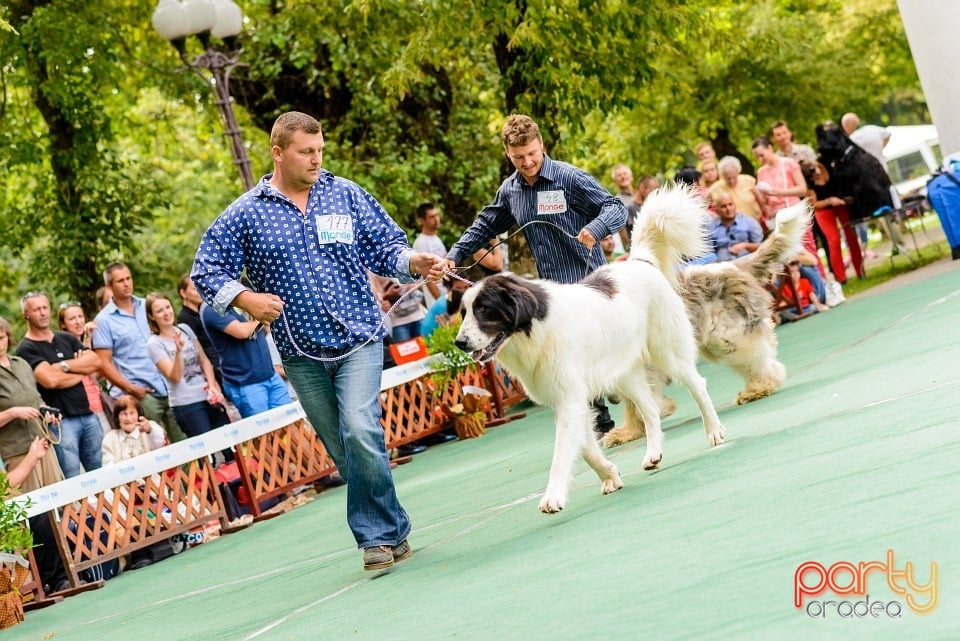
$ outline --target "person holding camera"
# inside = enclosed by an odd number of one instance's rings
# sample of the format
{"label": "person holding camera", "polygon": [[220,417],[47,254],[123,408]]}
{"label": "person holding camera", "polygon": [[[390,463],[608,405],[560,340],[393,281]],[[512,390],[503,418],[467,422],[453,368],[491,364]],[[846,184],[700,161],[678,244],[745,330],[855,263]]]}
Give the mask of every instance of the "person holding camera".
{"label": "person holding camera", "polygon": [[52,441],[65,478],[70,478],[101,467],[101,447],[103,432],[100,421],[91,409],[83,381],[85,377],[99,371],[100,359],[92,350],[86,349],[76,337],[68,332],[54,331],[50,327],[51,311],[48,299],[42,292],[28,292],[21,300],[21,310],[28,327],[27,333],[17,348],[17,355],[24,359],[32,369],[37,388],[45,404],[55,409],[50,414],[59,414],[59,438]]}
{"label": "person holding camera", "polygon": [[[13,341],[12,328],[7,320],[0,316],[0,457],[8,469],[13,470],[30,455],[31,447],[37,437],[47,439],[49,434],[48,427],[44,422],[40,410],[42,399],[37,389],[30,365],[22,358],[9,353],[9,348]],[[45,453],[25,475],[20,484],[22,492],[28,492],[64,479],[54,450],[47,449]]]}

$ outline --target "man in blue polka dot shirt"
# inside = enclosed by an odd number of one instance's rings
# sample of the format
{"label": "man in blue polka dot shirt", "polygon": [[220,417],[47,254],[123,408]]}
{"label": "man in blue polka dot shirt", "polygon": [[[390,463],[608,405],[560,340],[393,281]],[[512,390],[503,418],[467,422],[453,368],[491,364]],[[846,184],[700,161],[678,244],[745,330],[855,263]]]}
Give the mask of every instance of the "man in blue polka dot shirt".
{"label": "man in blue polka dot shirt", "polygon": [[[324,142],[319,122],[307,114],[289,111],[278,118],[270,132],[274,170],[227,208],[204,233],[190,275],[205,301],[222,314],[231,306],[237,306],[265,325],[273,323],[273,333],[287,374],[312,425],[348,485],[347,522],[363,554],[365,570],[385,569],[413,553],[406,539],[410,530],[410,519],[397,498],[380,421],[380,381],[382,370],[382,314],[364,270],[410,283],[442,260],[434,255],[412,251],[405,234],[371,195],[353,182],[322,169]],[[249,289],[239,282],[244,269],[254,289]]]}

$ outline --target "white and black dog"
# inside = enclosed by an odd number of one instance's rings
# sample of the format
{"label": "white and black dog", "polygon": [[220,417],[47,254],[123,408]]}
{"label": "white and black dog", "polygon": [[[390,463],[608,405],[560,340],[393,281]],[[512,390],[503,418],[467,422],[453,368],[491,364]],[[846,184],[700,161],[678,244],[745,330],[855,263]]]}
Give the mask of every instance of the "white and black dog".
{"label": "white and black dog", "polygon": [[538,508],[548,514],[564,509],[576,457],[580,453],[601,479],[603,495],[623,487],[617,468],[602,453],[592,431],[591,399],[610,394],[633,406],[646,425],[647,443],[643,469],[655,469],[662,459],[663,435],[660,426],[660,409],[651,384],[649,366],[684,384],[698,404],[710,446],[723,443],[725,432],[696,366],[697,344],[684,304],[676,291],[676,271],[684,257],[705,254],[704,229],[709,216],[701,200],[685,187],[667,187],[650,194],[635,224],[629,260],[603,266],[575,285],[527,279],[510,274],[493,275],[472,286],[463,296],[463,321],[455,344],[483,363],[496,357],[507,370],[519,379],[531,399],[554,409],[556,416],[555,448],[547,488]]}

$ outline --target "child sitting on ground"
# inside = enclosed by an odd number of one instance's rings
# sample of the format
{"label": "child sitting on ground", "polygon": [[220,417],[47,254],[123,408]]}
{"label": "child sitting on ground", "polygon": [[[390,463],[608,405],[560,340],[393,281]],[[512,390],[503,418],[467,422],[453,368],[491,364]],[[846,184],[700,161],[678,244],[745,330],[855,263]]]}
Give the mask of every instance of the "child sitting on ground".
{"label": "child sitting on ground", "polygon": [[119,427],[105,434],[102,445],[102,459],[103,465],[132,458],[164,446],[167,437],[161,426],[143,415],[143,409],[138,399],[130,395],[123,395],[116,399],[113,410],[115,423]]}
{"label": "child sitting on ground", "polygon": [[[778,304],[778,310],[781,322],[789,322],[799,320],[803,315],[830,310],[827,306],[820,301],[809,280],[801,275],[799,261],[794,260],[787,264],[787,280],[783,285],[783,300]],[[794,298],[795,291],[802,310],[799,314],[793,304]]]}

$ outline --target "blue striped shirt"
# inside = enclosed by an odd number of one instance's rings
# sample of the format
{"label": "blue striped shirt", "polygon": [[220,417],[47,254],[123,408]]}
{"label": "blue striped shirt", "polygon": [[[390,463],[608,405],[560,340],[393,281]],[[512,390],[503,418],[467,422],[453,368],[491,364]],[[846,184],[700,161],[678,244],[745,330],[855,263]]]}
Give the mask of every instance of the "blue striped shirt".
{"label": "blue striped shirt", "polygon": [[[230,205],[204,233],[190,274],[202,298],[222,315],[237,295],[246,289],[238,280],[244,268],[256,291],[278,295],[285,303],[284,313],[273,325],[273,335],[280,353],[286,357],[299,356],[298,348],[309,355],[320,355],[322,350],[341,350],[364,342],[376,333],[378,339],[387,334],[381,327],[382,314],[364,269],[409,283],[416,279],[408,273],[412,252],[404,232],[373,197],[355,183],[324,170],[310,191],[305,214],[269,182],[273,174],[265,175],[257,185]],[[286,324],[297,345],[290,344]]]}
{"label": "blue striped shirt", "polygon": [[[92,335],[92,348],[97,349],[111,349],[113,363],[124,377],[132,383],[153,389],[156,397],[165,397],[169,394],[165,379],[149,356],[147,342],[152,335],[149,326],[144,299],[133,295],[134,314],[132,315],[116,306],[115,302],[110,302],[95,316],[96,328]],[[108,388],[110,393],[115,399],[124,393],[121,388],[111,383]]]}
{"label": "blue striped shirt", "polygon": [[537,181],[531,187],[517,170],[502,183],[493,202],[482,210],[475,221],[448,252],[447,257],[458,264],[477,250],[486,247],[491,238],[508,230],[515,224],[522,226],[533,221],[546,221],[561,228],[535,223],[523,230],[534,257],[540,277],[564,283],[576,282],[606,263],[599,241],[590,252],[575,238],[584,227],[598,240],[625,227],[626,209],[620,200],[608,192],[588,173],[567,163],[552,160],[546,154]]}

